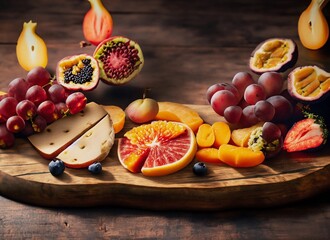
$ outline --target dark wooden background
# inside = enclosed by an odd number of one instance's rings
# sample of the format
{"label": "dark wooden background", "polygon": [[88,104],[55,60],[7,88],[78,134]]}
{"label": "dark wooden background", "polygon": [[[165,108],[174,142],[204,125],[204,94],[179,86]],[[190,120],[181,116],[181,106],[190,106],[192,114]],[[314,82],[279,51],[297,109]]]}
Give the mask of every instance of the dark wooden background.
{"label": "dark wooden background", "polygon": [[[100,83],[97,89],[88,95],[89,99],[104,104],[113,104],[125,107],[131,101],[141,96],[145,87],[151,88],[150,96],[160,101],[173,101],[191,104],[207,104],[205,94],[207,87],[214,83],[222,81],[230,81],[237,71],[248,71],[248,60],[250,54],[257,44],[270,37],[285,37],[295,39],[300,53],[297,65],[316,64],[330,72],[330,44],[317,51],[307,50],[301,46],[297,33],[297,23],[299,15],[310,4],[308,0],[276,1],[252,0],[194,0],[190,1],[178,0],[124,0],[104,1],[114,19],[114,35],[124,35],[136,41],[141,45],[145,58],[145,66],[137,78],[125,86],[113,87]],[[102,238],[121,239],[176,239],[330,239],[330,191],[310,199],[280,207],[264,209],[232,209],[216,212],[161,212],[136,209],[107,207],[99,208],[74,208],[70,209],[54,208],[49,209],[21,204],[0,196],[0,239],[52,239],[56,238],[81,239],[98,239]],[[5,90],[9,81],[17,77],[24,77],[27,73],[18,65],[15,52],[16,43],[24,21],[34,20],[38,23],[37,32],[46,42],[49,52],[48,70],[54,73],[57,61],[66,56],[84,52],[92,54],[95,47],[80,48],[79,43],[83,38],[81,26],[84,14],[89,8],[88,0],[53,1],[31,0],[8,1],[1,0],[0,8],[0,90]],[[328,20],[330,19],[330,3],[323,10]]]}

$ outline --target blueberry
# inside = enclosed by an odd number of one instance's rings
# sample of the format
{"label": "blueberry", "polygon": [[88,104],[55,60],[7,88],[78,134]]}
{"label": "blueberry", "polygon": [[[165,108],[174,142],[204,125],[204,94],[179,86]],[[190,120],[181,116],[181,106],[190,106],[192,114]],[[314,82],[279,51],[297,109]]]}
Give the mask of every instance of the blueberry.
{"label": "blueberry", "polygon": [[99,174],[102,170],[102,166],[100,162],[94,162],[94,163],[88,166],[88,169],[91,173],[95,174]]}
{"label": "blueberry", "polygon": [[194,174],[198,176],[205,176],[207,173],[207,168],[205,164],[206,163],[200,162],[198,162],[194,164],[193,169]]}
{"label": "blueberry", "polygon": [[64,162],[62,160],[55,158],[51,161],[50,161],[49,165],[49,169],[50,173],[54,176],[59,176],[64,173],[65,167]]}

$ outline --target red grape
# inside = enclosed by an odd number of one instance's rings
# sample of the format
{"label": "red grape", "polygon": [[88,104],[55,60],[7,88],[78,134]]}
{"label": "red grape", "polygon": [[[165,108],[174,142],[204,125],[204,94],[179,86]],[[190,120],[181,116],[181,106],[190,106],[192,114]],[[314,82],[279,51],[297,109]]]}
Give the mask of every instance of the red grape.
{"label": "red grape", "polygon": [[261,75],[260,76],[258,80],[258,84],[262,85],[264,87],[267,98],[268,97],[280,94],[282,90],[283,86],[284,80],[281,74],[276,72],[266,72]]}
{"label": "red grape", "polygon": [[27,73],[26,80],[28,83],[30,87],[34,85],[38,85],[42,87],[50,83],[51,77],[50,73],[44,68],[40,66],[39,66],[32,69]]}
{"label": "red grape", "polygon": [[38,106],[37,111],[38,114],[45,119],[48,124],[55,121],[58,117],[55,105],[52,101],[48,100],[47,100],[43,102]]}
{"label": "red grape", "polygon": [[290,102],[284,97],[280,95],[276,95],[268,98],[267,101],[271,103],[274,106],[275,110],[275,114],[273,120],[275,122],[282,122],[287,120],[292,116],[293,112],[293,108]]}
{"label": "red grape", "polygon": [[37,106],[42,102],[46,100],[47,100],[47,94],[46,92],[41,86],[37,85],[33,85],[27,90],[25,98],[28,100],[29,100],[35,104]]}
{"label": "red grape", "polygon": [[231,92],[237,97],[237,101],[239,101],[241,97],[237,89],[232,85],[234,84],[228,83],[217,83],[209,87],[206,94],[208,102],[211,103],[211,99],[213,95],[217,92],[221,90],[227,90]]}
{"label": "red grape", "polygon": [[232,124],[235,124],[239,122],[242,114],[242,108],[239,106],[228,106],[224,111],[224,117],[226,121]]}
{"label": "red grape", "polygon": [[33,124],[29,121],[25,121],[25,127],[19,134],[19,136],[27,137],[33,134],[34,132],[32,125]]}
{"label": "red grape", "polygon": [[255,82],[251,74],[247,72],[239,72],[235,74],[232,80],[233,87],[234,85],[238,91],[240,95],[240,97],[243,97],[246,87],[250,85],[255,83]]}
{"label": "red grape", "polygon": [[11,116],[6,122],[6,126],[9,131],[15,133],[21,132],[25,127],[25,120],[21,117],[17,115],[13,116]]}
{"label": "red grape", "polygon": [[33,119],[32,125],[34,132],[40,132],[44,131],[44,130],[47,126],[47,121],[42,116],[38,115]]}
{"label": "red grape", "polygon": [[251,84],[245,89],[244,96],[245,101],[249,104],[253,105],[257,103],[257,102],[261,100],[265,100],[266,98],[266,94],[264,89],[261,85],[257,84]]}
{"label": "red grape", "polygon": [[34,103],[28,100],[23,100],[18,103],[16,107],[16,113],[25,120],[28,120],[33,118],[37,113],[37,109]]}
{"label": "red grape", "polygon": [[16,111],[17,101],[14,97],[6,97],[0,101],[0,122],[4,122],[10,117],[16,115]]}
{"label": "red grape", "polygon": [[10,132],[7,128],[5,124],[0,124],[0,148],[4,149],[9,148],[13,146],[15,142],[15,138],[14,134]]}
{"label": "red grape", "polygon": [[25,99],[25,95],[27,90],[29,87],[27,82],[22,78],[15,78],[9,83],[7,88],[8,90],[8,96],[14,97],[18,102],[24,99]]}
{"label": "red grape", "polygon": [[79,92],[74,92],[69,95],[66,100],[66,105],[67,105],[69,110],[71,114],[75,114],[80,112],[81,111],[85,108],[87,102],[87,98],[86,97],[83,93]]}
{"label": "red grape", "polygon": [[275,124],[271,122],[266,122],[263,124],[262,131],[262,138],[268,143],[274,142],[273,141],[281,138],[281,129]]}
{"label": "red grape", "polygon": [[66,94],[66,90],[65,89],[62,85],[58,84],[53,84],[53,85],[49,87],[48,92],[49,99],[53,101],[54,103],[65,102],[66,98],[67,98]]}
{"label": "red grape", "polygon": [[232,106],[237,104],[237,99],[235,95],[231,92],[228,90],[220,90],[213,95],[211,99],[211,105],[214,111],[221,116],[223,116],[224,112],[224,111],[227,107]]}
{"label": "red grape", "polygon": [[69,111],[68,107],[64,102],[60,102],[55,104],[56,110],[57,113],[59,118],[61,118],[67,115]]}
{"label": "red grape", "polygon": [[272,104],[265,100],[261,100],[256,103],[254,108],[254,112],[257,118],[258,118],[262,121],[271,121],[273,118],[275,114],[275,109]]}
{"label": "red grape", "polygon": [[259,119],[255,116],[254,109],[254,105],[250,105],[246,107],[245,107],[242,112],[242,115],[240,120],[240,124],[244,127],[248,127],[258,123],[259,121]]}

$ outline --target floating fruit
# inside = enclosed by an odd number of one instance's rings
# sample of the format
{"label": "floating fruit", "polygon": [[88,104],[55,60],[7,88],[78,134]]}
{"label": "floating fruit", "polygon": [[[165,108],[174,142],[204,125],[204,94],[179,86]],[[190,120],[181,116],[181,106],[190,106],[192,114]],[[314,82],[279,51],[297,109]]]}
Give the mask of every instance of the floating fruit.
{"label": "floating fruit", "polygon": [[312,0],[308,8],[303,11],[299,18],[298,23],[298,32],[300,40],[303,46],[309,49],[315,50],[320,48],[325,45],[329,36],[329,27],[326,19],[322,11],[323,8],[328,1],[326,0]]}
{"label": "floating fruit", "polygon": [[141,98],[143,99],[138,99],[130,103],[125,110],[126,114],[130,120],[134,122],[135,123],[145,123],[155,119],[156,116],[159,110],[158,102],[153,99],[149,98]]}
{"label": "floating fruit", "polygon": [[118,146],[118,158],[123,167],[134,173],[142,172],[143,175],[148,176],[161,176],[170,174],[179,171],[189,164],[193,159],[197,150],[197,146],[194,133],[192,131],[187,125],[175,122],[159,121],[154,121],[154,122],[136,127],[125,133],[124,137],[119,139]]}
{"label": "floating fruit", "polygon": [[293,67],[297,61],[298,55],[298,49],[294,41],[290,39],[272,38],[266,40],[258,45],[253,52],[250,58],[249,66],[252,71],[258,74],[271,71],[278,72],[283,72],[289,68]]}
{"label": "floating fruit", "polygon": [[110,116],[113,123],[114,131],[116,133],[120,132],[123,128],[125,123],[125,117],[126,115],[123,109],[117,106],[111,105],[106,106],[106,105],[101,106],[105,109]]}
{"label": "floating fruit", "polygon": [[320,148],[322,146],[327,142],[328,130],[324,122],[323,118],[317,115],[311,114],[306,114],[307,118],[306,118],[295,123],[289,130],[284,140],[283,149],[288,152],[292,152],[308,150]]}
{"label": "floating fruit", "polygon": [[181,122],[189,126],[193,131],[193,132],[197,133],[198,127],[203,123],[203,119],[201,118],[197,112],[189,107],[179,103],[169,102],[158,102],[159,108],[159,110],[157,115],[155,119],[160,120],[174,121]]}
{"label": "floating fruit", "polygon": [[62,59],[58,62],[56,71],[56,75],[58,83],[65,87],[66,89],[73,90],[82,90],[86,91],[94,89],[97,85],[99,81],[99,70],[98,63],[93,57],[86,54],[81,54],[79,55],[69,56]]}
{"label": "floating fruit", "polygon": [[253,151],[252,149],[245,147],[240,147],[229,144],[224,144],[220,146],[219,151],[219,159],[223,162],[233,167],[252,167],[256,166],[260,164],[264,161],[265,157],[262,151]]}
{"label": "floating fruit", "polygon": [[100,69],[100,77],[105,83],[115,85],[119,85],[124,84],[128,82],[134,78],[141,70],[144,64],[144,60],[142,51],[138,43],[125,37],[119,36],[115,36],[107,39],[103,41],[98,45],[93,54],[94,58],[98,61]]}
{"label": "floating fruit", "polygon": [[288,91],[292,97],[296,99],[308,102],[312,102],[316,101],[323,100],[327,97],[330,89],[330,74],[324,70],[316,66],[304,66],[296,68],[289,74],[288,79]]}
{"label": "floating fruit", "polygon": [[37,23],[34,23],[31,21],[27,22],[24,22],[22,31],[18,39],[16,49],[16,53],[18,61],[22,68],[28,71],[38,66],[46,67],[48,62],[48,57],[47,48],[45,43],[43,39],[39,37],[36,33],[36,29]]}
{"label": "floating fruit", "polygon": [[89,41],[91,43],[96,46],[101,42],[111,36],[113,28],[113,22],[112,18],[110,14],[104,6],[101,0],[89,0],[90,4],[91,4],[91,8],[86,14],[84,17],[83,24],[83,32],[85,39]]}

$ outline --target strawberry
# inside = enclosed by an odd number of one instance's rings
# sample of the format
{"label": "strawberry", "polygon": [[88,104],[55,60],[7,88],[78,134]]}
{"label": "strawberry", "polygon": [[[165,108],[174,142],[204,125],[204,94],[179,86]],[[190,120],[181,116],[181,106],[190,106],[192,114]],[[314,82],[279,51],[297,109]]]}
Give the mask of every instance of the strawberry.
{"label": "strawberry", "polygon": [[284,140],[283,149],[289,152],[293,152],[306,150],[313,149],[317,148],[325,144],[327,140],[328,131],[322,117],[309,113],[305,113],[306,118],[295,123],[288,132]]}

